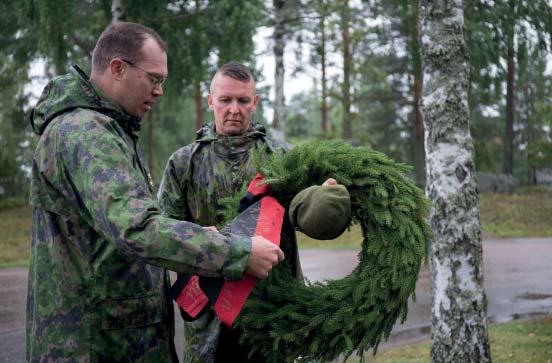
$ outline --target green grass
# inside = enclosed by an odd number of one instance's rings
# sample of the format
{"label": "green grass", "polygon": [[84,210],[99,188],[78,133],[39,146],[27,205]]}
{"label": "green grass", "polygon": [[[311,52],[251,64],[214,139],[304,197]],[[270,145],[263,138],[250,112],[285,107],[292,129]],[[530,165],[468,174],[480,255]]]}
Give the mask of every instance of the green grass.
{"label": "green grass", "polygon": [[[552,316],[530,321],[517,321],[491,325],[489,331],[492,359],[494,363],[552,363]],[[370,354],[366,356],[368,362],[375,363],[426,363],[430,361],[430,353],[429,340],[418,343],[413,343],[402,347],[385,350],[378,353],[375,357]],[[346,362],[358,362],[359,358],[353,357]]]}
{"label": "green grass", "polygon": [[13,208],[25,206],[27,205],[27,201],[23,199],[19,199],[9,198],[7,199],[0,199],[0,211],[7,209],[11,209]]}
{"label": "green grass", "polygon": [[[488,238],[543,237],[552,237],[552,189],[540,187],[529,187],[512,194],[484,193],[480,194],[480,211],[483,237]],[[298,233],[299,248],[359,248],[362,238],[360,226],[354,226],[335,240],[327,241],[314,240],[302,234]]]}
{"label": "green grass", "polygon": [[[482,229],[484,237],[496,237],[500,238],[515,237],[552,237],[552,190],[541,188],[527,188],[518,193],[507,194],[483,193],[480,198]],[[31,229],[30,208],[26,206],[24,201],[16,200],[0,200],[0,227],[2,232],[0,240],[0,268],[25,265],[28,259]],[[335,240],[327,241],[314,240],[298,232],[299,248],[359,248],[362,239],[360,226],[356,225]]]}
{"label": "green grass", "polygon": [[552,236],[552,189],[534,187],[524,189],[520,192],[512,194],[482,193],[480,197],[481,218],[483,235],[487,237],[507,238],[510,237],[545,237]]}
{"label": "green grass", "polygon": [[29,249],[31,237],[31,209],[27,206],[22,206],[19,204],[16,206],[0,207],[0,268],[26,265],[29,257]]}
{"label": "green grass", "polygon": [[348,249],[353,248],[357,249],[361,247],[362,235],[360,225],[353,225],[350,229],[345,231],[342,235],[337,238],[333,240],[329,240],[325,241],[313,239],[300,232],[296,232],[298,243],[299,249],[314,249],[318,248],[322,249],[326,249],[330,248],[335,249]]}

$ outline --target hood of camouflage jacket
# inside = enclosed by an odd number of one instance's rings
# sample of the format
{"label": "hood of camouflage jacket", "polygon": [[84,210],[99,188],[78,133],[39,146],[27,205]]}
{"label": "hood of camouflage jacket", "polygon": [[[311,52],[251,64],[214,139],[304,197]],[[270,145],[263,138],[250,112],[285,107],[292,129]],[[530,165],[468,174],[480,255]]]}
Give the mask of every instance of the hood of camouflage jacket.
{"label": "hood of camouflage jacket", "polygon": [[30,121],[33,131],[40,136],[52,119],[61,114],[77,108],[83,108],[95,110],[116,120],[127,132],[132,133],[139,131],[141,119],[128,114],[120,107],[106,97],[101,95],[90,81],[88,76],[77,66],[73,66],[68,74],[57,77],[50,81],[44,89],[40,98],[30,114]]}

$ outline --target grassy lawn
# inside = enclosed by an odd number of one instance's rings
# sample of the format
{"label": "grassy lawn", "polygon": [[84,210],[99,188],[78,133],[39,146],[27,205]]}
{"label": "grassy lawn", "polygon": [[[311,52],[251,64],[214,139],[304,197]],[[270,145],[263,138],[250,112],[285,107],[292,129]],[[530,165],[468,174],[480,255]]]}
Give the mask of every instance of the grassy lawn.
{"label": "grassy lawn", "polygon": [[342,235],[337,238],[333,240],[325,240],[325,241],[313,239],[307,236],[300,232],[296,232],[298,243],[299,248],[322,248],[320,249],[329,248],[336,249],[343,248],[341,249],[354,248],[360,248],[362,239],[361,229],[359,225],[353,225],[349,230],[345,231]]}
{"label": "grassy lawn", "polygon": [[531,188],[523,191],[523,193],[510,194],[482,193],[480,197],[481,218],[484,236],[501,238],[514,237],[541,237],[552,236],[552,189],[536,188]]}
{"label": "grassy lawn", "polygon": [[[523,322],[519,321],[491,325],[489,330],[492,359],[494,363],[552,363],[552,316],[541,319]],[[428,341],[420,342],[379,352],[376,356],[368,355],[366,361],[374,363],[426,363],[430,361],[430,350]],[[358,358],[352,357],[346,362],[359,362]]]}
{"label": "grassy lawn", "polygon": [[[483,233],[484,237],[496,237],[500,238],[515,237],[547,237],[552,236],[552,190],[540,188],[530,188],[514,194],[503,194],[483,193],[480,198],[481,216]],[[0,267],[24,265],[28,259],[28,255],[31,230],[30,209],[21,202],[12,202],[0,201],[0,226],[2,233],[0,241]],[[360,248],[361,234],[360,227],[356,225],[335,240],[327,241],[314,240],[298,232],[299,248]]]}
{"label": "grassy lawn", "polygon": [[14,203],[8,206],[4,205],[0,205],[0,267],[8,267],[26,265],[29,257],[29,251],[31,232],[31,212],[30,208],[19,203]]}
{"label": "grassy lawn", "polygon": [[[552,237],[552,189],[547,189],[540,187],[534,188],[525,188],[514,194],[482,193],[480,197],[480,210],[483,238],[546,237]],[[312,239],[302,234],[298,233],[299,248],[359,248],[362,237],[359,225],[353,227],[335,240],[329,241],[321,241]]]}

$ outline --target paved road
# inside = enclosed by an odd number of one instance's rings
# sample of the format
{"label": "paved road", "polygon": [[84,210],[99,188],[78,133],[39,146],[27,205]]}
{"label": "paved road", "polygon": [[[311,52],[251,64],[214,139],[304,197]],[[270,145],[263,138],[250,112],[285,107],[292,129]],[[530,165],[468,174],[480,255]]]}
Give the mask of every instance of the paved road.
{"label": "paved road", "polygon": [[[483,265],[484,285],[488,300],[488,317],[491,322],[502,322],[552,313],[552,238],[533,238],[531,239],[506,239],[485,241],[483,245],[484,259]],[[428,336],[431,310],[431,294],[428,268],[424,265],[416,286],[416,303],[409,302],[409,314],[406,323],[396,325],[388,341],[403,343],[407,340],[415,340]],[[302,250],[301,255],[301,265],[309,279],[318,281],[339,278],[351,272],[357,263],[356,251],[348,250]]]}
{"label": "paved road", "polygon": [[[498,322],[552,313],[552,270],[550,260],[552,253],[552,238],[544,239],[513,239],[485,241],[483,245],[484,253],[484,283],[489,300],[488,313],[491,321]],[[26,269],[0,269],[0,362],[23,362],[25,349],[25,305],[27,273]],[[303,269],[307,278],[312,281],[340,278],[348,274],[357,265],[356,250],[302,250],[300,252]],[[423,267],[416,288],[417,302],[410,304],[409,317],[405,323],[397,325],[386,345],[391,346],[426,337],[429,333],[430,307],[431,295],[427,269]],[[177,342],[182,342],[182,333],[181,324],[177,324]]]}

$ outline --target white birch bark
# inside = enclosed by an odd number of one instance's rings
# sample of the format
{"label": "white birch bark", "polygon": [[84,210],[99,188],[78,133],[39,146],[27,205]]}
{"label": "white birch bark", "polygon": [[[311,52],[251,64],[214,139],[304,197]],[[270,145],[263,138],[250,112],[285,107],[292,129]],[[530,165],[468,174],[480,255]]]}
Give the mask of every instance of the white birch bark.
{"label": "white birch bark", "polygon": [[468,85],[468,72],[467,51],[463,35],[464,21],[462,0],[420,0],[419,5],[424,87],[422,102],[425,131],[427,185],[426,192],[432,203],[430,222],[435,237],[430,250],[430,262],[432,293],[431,340],[431,362],[483,363],[491,361],[488,338],[486,310],[487,302],[483,287],[481,234],[472,137],[469,132]]}
{"label": "white birch bark", "polygon": [[275,98],[274,109],[273,130],[272,134],[273,138],[279,141],[285,141],[285,109],[284,86],[284,53],[285,41],[284,37],[285,33],[284,22],[284,12],[285,0],[273,0],[275,16],[274,37],[275,74]]}
{"label": "white birch bark", "polygon": [[123,0],[112,0],[111,13],[112,11],[112,23],[115,23],[123,21],[125,17]]}

